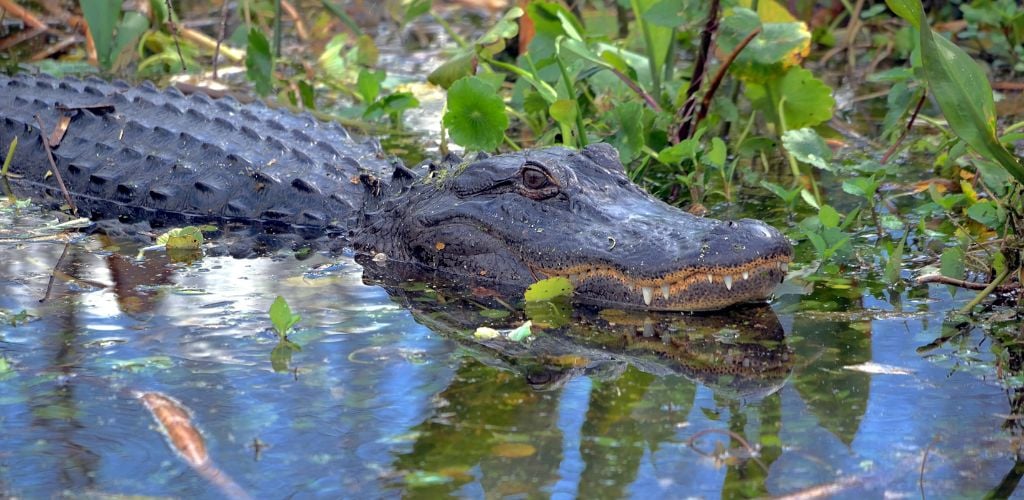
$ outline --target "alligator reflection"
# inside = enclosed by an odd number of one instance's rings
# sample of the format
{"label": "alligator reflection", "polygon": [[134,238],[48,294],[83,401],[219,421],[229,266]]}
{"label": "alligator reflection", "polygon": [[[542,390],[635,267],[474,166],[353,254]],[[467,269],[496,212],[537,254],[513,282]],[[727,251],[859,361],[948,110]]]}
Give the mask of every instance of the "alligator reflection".
{"label": "alligator reflection", "polygon": [[[766,304],[733,308],[720,314],[694,314],[633,312],[556,302],[519,309],[509,306],[520,292],[448,283],[431,276],[432,287],[414,279],[421,268],[388,263],[386,274],[377,266],[364,262],[364,282],[383,287],[423,324],[477,351],[487,352],[494,363],[521,373],[535,390],[558,388],[573,376],[586,375],[598,378],[617,378],[629,365],[656,376],[680,375],[737,398],[760,398],[781,389],[792,367],[790,351],[784,340],[784,331],[774,312]],[[543,329],[543,334],[528,342],[516,342],[503,338],[485,340],[474,338],[472,332],[478,325],[504,329],[517,326],[528,318]],[[494,320],[496,310],[502,318]]]}
{"label": "alligator reflection", "polygon": [[[541,491],[603,497],[622,497],[637,478],[644,458],[664,447],[679,446],[700,385],[712,390],[720,408],[729,408],[729,426],[742,436],[748,415],[738,407],[754,400],[774,414],[759,425],[762,432],[777,432],[777,396],[792,370],[794,360],[777,317],[767,305],[738,308],[716,315],[693,315],[634,313],[560,304],[514,311],[500,320],[490,319],[509,302],[494,290],[477,288],[468,296],[450,292],[454,287],[430,288],[417,281],[401,281],[393,277],[412,277],[389,263],[387,273],[374,272],[368,265],[363,280],[383,287],[424,325],[455,340],[474,353],[475,360],[461,364],[453,381],[436,398],[437,412],[412,430],[416,438],[411,450],[397,457],[395,467],[406,474],[407,486],[429,496],[456,493],[462,486],[478,481],[488,495],[532,494]],[[528,319],[545,326],[533,341],[523,343],[505,339],[483,340],[473,338],[473,329],[482,325],[506,329]],[[765,474],[749,461],[732,462],[727,474],[748,480]],[[778,453],[761,456],[770,464]]]}

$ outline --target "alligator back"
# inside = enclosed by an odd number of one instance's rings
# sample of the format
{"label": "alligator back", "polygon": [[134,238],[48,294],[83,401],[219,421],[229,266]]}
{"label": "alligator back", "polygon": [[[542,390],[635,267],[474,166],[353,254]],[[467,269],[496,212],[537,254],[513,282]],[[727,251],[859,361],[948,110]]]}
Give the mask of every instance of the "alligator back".
{"label": "alligator back", "polygon": [[36,115],[41,119],[48,137],[62,119],[69,119],[64,136],[52,147],[55,162],[79,211],[97,218],[124,217],[152,222],[167,220],[238,220],[288,228],[343,229],[352,213],[362,205],[364,188],[352,181],[361,171],[380,175],[392,169],[375,142],[356,143],[341,126],[255,104],[241,104],[232,98],[212,99],[204,95],[185,96],[175,89],[159,90],[149,84],[135,87],[122,83],[20,75],[0,78],[0,151],[5,152],[14,135],[20,138],[10,171],[22,177],[15,181],[35,195],[41,193],[55,200],[62,200],[41,140]]}

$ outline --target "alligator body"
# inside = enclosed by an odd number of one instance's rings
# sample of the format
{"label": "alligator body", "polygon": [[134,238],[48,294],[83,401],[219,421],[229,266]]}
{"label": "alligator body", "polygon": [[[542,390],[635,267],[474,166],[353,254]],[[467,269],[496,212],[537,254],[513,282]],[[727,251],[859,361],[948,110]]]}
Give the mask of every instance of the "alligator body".
{"label": "alligator body", "polygon": [[792,253],[788,240],[772,227],[755,220],[723,221],[696,217],[653,198],[629,181],[614,149],[601,143],[576,151],[555,147],[463,161],[453,158],[413,171],[387,158],[374,141],[356,141],[339,125],[254,104],[126,84],[32,76],[0,76],[0,151],[5,151],[15,135],[20,139],[12,165],[16,189],[62,204],[42,138],[47,136],[57,168],[79,210],[93,218],[173,224],[183,221],[237,222],[310,237],[332,236],[366,255],[385,255],[389,261],[414,263],[445,276],[523,288],[545,277],[565,276],[574,282],[577,300],[622,307],[665,310],[709,310],[766,298],[783,278]]}

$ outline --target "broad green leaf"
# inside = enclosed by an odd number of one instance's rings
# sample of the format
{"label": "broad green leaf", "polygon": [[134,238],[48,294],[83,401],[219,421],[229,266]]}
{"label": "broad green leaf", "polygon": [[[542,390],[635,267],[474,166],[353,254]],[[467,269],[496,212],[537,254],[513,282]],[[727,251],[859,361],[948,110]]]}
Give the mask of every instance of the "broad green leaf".
{"label": "broad green leaf", "polygon": [[716,43],[719,57],[724,57],[732,52],[741,40],[760,26],[763,31],[749,43],[737,57],[730,68],[744,79],[761,82],[772,79],[787,69],[798,64],[810,53],[811,34],[803,22],[769,22],[763,23],[756,13],[748,9],[734,8],[732,15],[723,18]]}
{"label": "broad green leaf", "polygon": [[842,181],[842,190],[847,193],[855,196],[859,196],[868,200],[872,200],[880,184],[872,177],[867,178],[863,177],[856,177]]}
{"label": "broad green leaf", "polygon": [[120,23],[119,22],[110,57],[111,61],[111,67],[114,67],[123,65],[123,59],[121,59],[122,64],[118,64],[120,55],[124,53],[128,49],[134,47],[138,40],[149,28],[149,20],[143,15],[134,11],[129,11],[124,13]]}
{"label": "broad green leaf", "polygon": [[121,10],[121,2],[117,0],[80,0],[80,4],[96,49],[98,63],[105,69],[109,69],[113,62],[114,33]]}
{"label": "broad green leaf", "polygon": [[768,84],[776,89],[775,96],[781,96],[781,106],[784,116],[784,124],[787,129],[796,129],[817,125],[831,119],[835,101],[832,95],[832,89],[826,84],[814,76],[810,71],[800,67],[792,67],[785,75],[777,85]]}
{"label": "broad green leaf", "polygon": [[1000,164],[1019,182],[1024,183],[1024,166],[1000,142],[996,134],[996,112],[991,88],[988,79],[981,68],[968,54],[944,37],[935,35],[929,27],[923,27],[920,34],[922,67],[930,89],[949,125],[959,137],[981,155]]}
{"label": "broad green leaf", "polygon": [[805,188],[801,188],[800,193],[801,198],[810,206],[816,209],[820,209],[819,205],[813,194],[809,190]]}
{"label": "broad green leaf", "polygon": [[684,4],[683,0],[661,0],[656,3],[647,9],[642,18],[647,22],[657,26],[669,28],[674,28],[683,24],[686,20],[684,13]]}
{"label": "broad green leaf", "polygon": [[502,99],[489,84],[476,77],[466,77],[455,82],[448,90],[447,110],[443,118],[443,124],[449,131],[454,142],[466,148],[488,151],[496,149],[504,137],[504,132],[509,124]]}
{"label": "broad green leaf", "polygon": [[612,122],[618,126],[618,131],[611,141],[619,152],[623,163],[627,164],[639,156],[645,143],[644,138],[643,105],[638,102],[627,102],[617,107],[610,112],[612,116]]}
{"label": "broad green leaf", "polygon": [[704,157],[710,165],[720,168],[723,167],[727,158],[727,150],[725,142],[720,137],[713,137],[711,140],[711,146],[705,153]]}
{"label": "broad green leaf", "polygon": [[787,204],[792,204],[800,194],[801,188],[798,187],[790,190],[788,190],[782,186],[765,181],[761,181],[760,185],[766,189],[767,189],[783,200]]}
{"label": "broad green leaf", "polygon": [[567,296],[572,294],[573,290],[573,286],[569,279],[562,277],[553,277],[538,281],[529,286],[526,291],[524,297],[527,302],[548,301],[560,296]]}
{"label": "broad green leaf", "polygon": [[526,8],[528,16],[533,22],[537,33],[550,35],[552,38],[561,35],[568,35],[565,29],[567,22],[571,25],[572,29],[578,33],[586,31],[582,25],[569,9],[559,3],[539,0],[535,0],[528,3]]}
{"label": "broad green leaf", "polygon": [[476,54],[472,52],[466,52],[450,59],[438,67],[428,75],[428,81],[443,88],[448,89],[453,83],[461,78],[472,75],[476,72],[478,58]]}
{"label": "broad green leaf", "polygon": [[1006,257],[1004,253],[1000,251],[996,253],[993,257],[991,264],[994,271],[996,275],[1000,275],[1007,270],[1007,266]]}
{"label": "broad green leaf", "polygon": [[886,3],[892,11],[916,28],[920,28],[922,19],[924,18],[923,9],[920,0],[886,0]]}
{"label": "broad green leaf", "polygon": [[502,40],[514,37],[518,34],[518,24],[517,19],[525,14],[521,7],[513,7],[502,16],[495,25],[478,38],[475,42],[478,45],[484,46],[492,44]]}
{"label": "broad green leaf", "polygon": [[679,165],[685,160],[691,160],[695,157],[698,144],[697,138],[691,138],[682,141],[672,146],[667,147],[661,150],[658,154],[659,161],[667,165]]}
{"label": "broad green leaf", "polygon": [[487,62],[504,70],[514,73],[520,78],[528,83],[549,103],[554,103],[558,98],[558,93],[551,85],[519,67],[499,61],[488,59]]}
{"label": "broad green leaf", "polygon": [[359,70],[359,75],[355,82],[355,87],[363,101],[367,103],[373,102],[381,92],[381,83],[388,74],[383,70],[374,71],[366,69]]}
{"label": "broad green leaf", "polygon": [[256,28],[251,28],[248,35],[248,48],[246,54],[246,61],[247,77],[254,85],[256,92],[262,96],[266,96],[271,92],[273,85],[273,71],[274,61],[272,56],[269,42],[260,30]]}
{"label": "broad green leaf", "polygon": [[958,246],[945,248],[940,259],[940,271],[943,276],[956,279],[964,279],[966,275],[965,262],[965,255],[963,249]]}
{"label": "broad green leaf", "polygon": [[834,170],[831,164],[832,151],[818,134],[812,128],[803,128],[796,130],[788,130],[782,136],[783,144],[786,150],[798,160],[828,171]]}
{"label": "broad green leaf", "polygon": [[364,118],[370,120],[374,120],[384,115],[394,116],[399,115],[405,110],[415,108],[419,106],[419,101],[410,92],[399,92],[387,96],[375,102],[368,107],[364,113]]}
{"label": "broad green leaf", "polygon": [[967,215],[972,219],[990,228],[994,229],[999,227],[1005,219],[1005,213],[999,210],[995,203],[988,201],[982,201],[970,206],[967,211]]}
{"label": "broad green leaf", "polygon": [[494,26],[478,38],[466,48],[458,52],[447,61],[434,70],[427,78],[429,82],[447,89],[458,80],[464,77],[472,76],[476,71],[478,61],[481,56],[488,57],[498,52],[504,48],[504,39],[514,37],[518,32],[518,26],[516,19],[523,15],[523,10],[517,6],[507,12]]}
{"label": "broad green leaf", "polygon": [[405,0],[403,3],[404,10],[403,23],[406,24],[422,15],[426,14],[429,12],[432,5],[432,0]]}
{"label": "broad green leaf", "polygon": [[268,311],[268,313],[275,330],[281,338],[285,338],[292,327],[300,321],[301,317],[297,314],[293,314],[286,300],[281,296],[277,296]]}
{"label": "broad green leaf", "polygon": [[824,227],[831,228],[839,227],[838,226],[841,219],[839,213],[832,207],[828,205],[822,205],[819,210],[819,220]]}
{"label": "broad green leaf", "polygon": [[974,163],[981,176],[982,182],[991,190],[993,194],[999,197],[1005,196],[1008,193],[1011,177],[1007,171],[995,163],[985,160],[979,160]]}
{"label": "broad green leaf", "polygon": [[559,99],[549,107],[549,113],[558,123],[565,125],[573,125],[575,122],[577,114],[577,107],[575,99]]}

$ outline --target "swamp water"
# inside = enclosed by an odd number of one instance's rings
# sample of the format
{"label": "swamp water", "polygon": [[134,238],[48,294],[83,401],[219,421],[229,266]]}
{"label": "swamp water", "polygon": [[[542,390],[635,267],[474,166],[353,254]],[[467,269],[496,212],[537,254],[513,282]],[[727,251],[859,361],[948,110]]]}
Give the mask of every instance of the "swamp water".
{"label": "swamp water", "polygon": [[[150,495],[188,498],[221,496],[224,492],[187,464],[169,444],[137,394],[144,391],[166,394],[189,408],[213,464],[253,498],[438,496],[491,497],[604,497],[763,496],[796,493],[847,496],[937,497],[1011,494],[1024,471],[1018,457],[1020,396],[1002,386],[988,338],[973,330],[929,348],[924,347],[954,330],[947,313],[973,296],[961,291],[953,299],[945,285],[915,286],[900,294],[804,285],[797,267],[769,307],[739,309],[726,315],[636,314],[552,305],[527,312],[539,328],[528,342],[474,339],[475,326],[512,327],[526,320],[522,312],[509,312],[483,289],[462,297],[423,283],[364,284],[363,268],[346,256],[256,258],[207,257],[179,263],[156,251],[136,260],[136,249],[91,236],[70,242],[21,239],[49,223],[50,214],[31,208],[0,211],[0,359],[0,497]],[[280,294],[302,318],[289,338],[302,350],[282,352],[265,311]]]}

